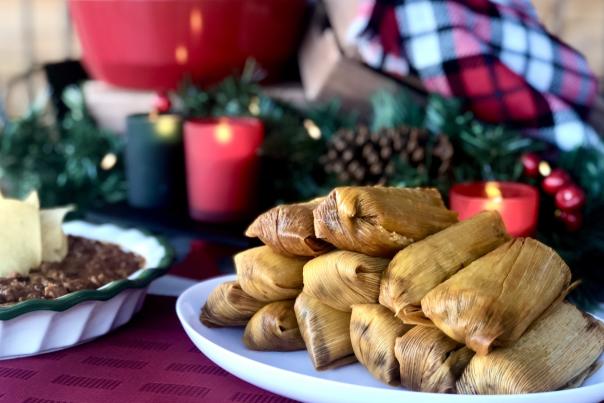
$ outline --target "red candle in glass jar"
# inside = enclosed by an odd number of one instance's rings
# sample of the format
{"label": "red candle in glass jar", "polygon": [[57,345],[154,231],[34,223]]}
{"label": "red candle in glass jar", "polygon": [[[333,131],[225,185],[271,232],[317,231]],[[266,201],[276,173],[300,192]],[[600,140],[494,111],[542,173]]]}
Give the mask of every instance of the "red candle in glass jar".
{"label": "red candle in glass jar", "polygon": [[210,118],[208,119],[192,119],[185,122],[184,131],[185,154],[187,173],[187,186],[190,214],[192,218],[204,221],[230,221],[243,218],[255,208],[255,190],[259,168],[258,152],[264,137],[264,129],[261,121],[254,118]]}
{"label": "red candle in glass jar", "polygon": [[507,230],[512,236],[532,236],[535,232],[538,216],[539,192],[533,187],[525,184],[512,182],[474,182],[454,185],[450,192],[450,201],[451,209],[458,212],[460,220],[467,219],[484,210],[497,210],[501,215]]}

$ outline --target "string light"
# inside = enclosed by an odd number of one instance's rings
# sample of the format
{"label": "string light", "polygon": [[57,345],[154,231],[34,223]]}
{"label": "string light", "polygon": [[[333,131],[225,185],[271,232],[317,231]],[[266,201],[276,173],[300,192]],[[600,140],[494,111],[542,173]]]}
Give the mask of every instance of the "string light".
{"label": "string light", "polygon": [[306,118],[303,122],[303,124],[307,132],[310,137],[316,140],[320,139],[322,135],[320,128],[311,120]]}
{"label": "string light", "polygon": [[552,170],[551,167],[548,162],[544,161],[543,161],[539,163],[538,168],[539,173],[544,177],[546,177],[550,175]]}
{"label": "string light", "polygon": [[260,102],[259,97],[255,96],[251,98],[250,103],[248,109],[251,114],[257,117],[260,113]]}
{"label": "string light", "polygon": [[117,162],[117,158],[116,154],[112,153],[107,153],[102,159],[100,165],[100,167],[104,170],[110,170],[115,166]]}

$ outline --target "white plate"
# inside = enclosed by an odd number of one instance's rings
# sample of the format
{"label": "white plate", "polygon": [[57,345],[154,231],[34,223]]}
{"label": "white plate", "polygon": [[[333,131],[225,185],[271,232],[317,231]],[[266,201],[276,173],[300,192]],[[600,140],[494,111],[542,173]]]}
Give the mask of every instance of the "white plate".
{"label": "white plate", "polygon": [[172,256],[170,248],[158,238],[134,229],[126,229],[113,225],[97,225],[79,221],[70,221],[63,226],[67,234],[118,244],[123,250],[134,252],[145,258],[145,267],[131,274],[128,279],[113,281],[95,290],[83,290],[73,292],[52,300],[28,300],[9,306],[0,308],[0,360],[40,354],[67,348],[99,337],[128,322],[141,308],[150,282],[165,273]]}
{"label": "white plate", "polygon": [[314,369],[306,351],[288,352],[259,352],[246,349],[242,342],[243,328],[223,328],[213,329],[205,327],[199,320],[200,310],[212,289],[222,282],[235,280],[235,275],[230,275],[208,280],[191,287],[178,298],[176,307],[178,316],[186,332],[195,345],[208,357],[218,365],[240,378],[259,387],[296,400],[318,402],[342,403],[395,401],[400,402],[445,402],[449,403],[476,402],[492,403],[499,402],[532,402],[565,403],[597,402],[604,399],[604,367],[593,375],[579,388],[553,392],[518,395],[496,395],[488,396],[452,395],[414,392],[385,385],[374,379],[360,363],[332,370],[319,372]]}

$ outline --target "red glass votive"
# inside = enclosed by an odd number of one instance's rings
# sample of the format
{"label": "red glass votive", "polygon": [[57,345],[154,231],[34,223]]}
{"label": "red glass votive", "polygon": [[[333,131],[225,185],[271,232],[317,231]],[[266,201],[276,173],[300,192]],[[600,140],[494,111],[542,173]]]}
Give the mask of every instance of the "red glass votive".
{"label": "red glass votive", "polygon": [[512,236],[529,236],[534,235],[537,223],[539,202],[539,192],[533,187],[525,184],[512,182],[474,182],[454,185],[450,191],[450,208],[458,213],[460,220],[467,219],[484,210],[497,210],[501,215],[507,230]]}
{"label": "red glass votive", "polygon": [[184,131],[185,154],[187,173],[187,186],[190,214],[192,218],[203,221],[231,221],[241,219],[251,212],[255,206],[255,191],[259,169],[259,159],[258,152],[264,137],[264,129],[261,121],[254,118],[211,118],[207,119],[192,119],[185,122]]}

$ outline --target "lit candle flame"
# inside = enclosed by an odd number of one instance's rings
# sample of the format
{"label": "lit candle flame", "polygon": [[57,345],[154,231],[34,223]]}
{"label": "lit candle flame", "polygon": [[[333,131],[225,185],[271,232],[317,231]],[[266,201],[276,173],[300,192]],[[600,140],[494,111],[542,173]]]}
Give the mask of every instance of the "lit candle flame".
{"label": "lit candle flame", "polygon": [[232,140],[233,135],[232,130],[228,123],[222,122],[220,122],[216,127],[215,134],[215,138],[219,144],[226,144],[231,142]]}
{"label": "lit candle flame", "polygon": [[250,103],[248,109],[251,114],[257,117],[260,113],[260,99],[256,96],[255,96],[251,98]]}
{"label": "lit candle flame", "polygon": [[485,206],[486,210],[498,210],[501,208],[502,200],[502,194],[498,183],[494,182],[487,182],[485,186],[485,192],[488,198],[488,200]]}
{"label": "lit candle flame", "polygon": [[159,137],[166,139],[171,139],[175,138],[178,134],[178,120],[175,116],[171,115],[157,115],[153,121],[155,125],[156,132]]}

